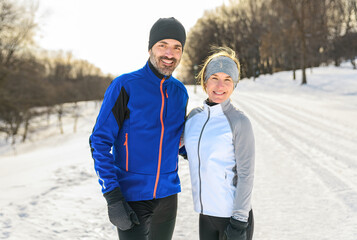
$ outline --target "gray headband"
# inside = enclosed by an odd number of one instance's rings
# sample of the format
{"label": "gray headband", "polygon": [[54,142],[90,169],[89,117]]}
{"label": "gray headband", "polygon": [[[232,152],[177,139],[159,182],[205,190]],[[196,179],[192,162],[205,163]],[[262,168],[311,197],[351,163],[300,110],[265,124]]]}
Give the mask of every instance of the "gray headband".
{"label": "gray headband", "polygon": [[231,77],[234,83],[234,87],[238,83],[238,79],[239,75],[237,64],[229,57],[224,56],[221,56],[214,58],[210,61],[206,67],[205,76],[205,82],[207,81],[210,76],[216,73],[221,72],[225,73]]}

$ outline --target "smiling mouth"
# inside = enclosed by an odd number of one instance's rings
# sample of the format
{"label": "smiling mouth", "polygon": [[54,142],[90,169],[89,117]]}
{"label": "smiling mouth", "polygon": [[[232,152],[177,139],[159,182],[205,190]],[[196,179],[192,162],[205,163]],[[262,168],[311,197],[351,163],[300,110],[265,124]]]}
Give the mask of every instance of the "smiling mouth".
{"label": "smiling mouth", "polygon": [[167,66],[171,66],[174,65],[175,61],[174,59],[161,58],[161,62],[165,65]]}
{"label": "smiling mouth", "polygon": [[173,63],[172,59],[171,61],[167,60],[164,60],[163,58],[162,62],[166,64],[172,64]]}
{"label": "smiling mouth", "polygon": [[214,94],[219,95],[221,96],[225,94],[225,92],[219,92],[213,91]]}

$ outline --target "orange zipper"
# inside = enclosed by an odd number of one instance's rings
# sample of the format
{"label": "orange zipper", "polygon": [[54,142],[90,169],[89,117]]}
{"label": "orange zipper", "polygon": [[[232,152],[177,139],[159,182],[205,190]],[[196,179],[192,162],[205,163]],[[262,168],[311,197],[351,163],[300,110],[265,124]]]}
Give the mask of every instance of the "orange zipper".
{"label": "orange zipper", "polygon": [[162,146],[164,133],[164,129],[163,114],[164,108],[165,96],[163,90],[163,83],[165,79],[164,77],[161,81],[160,85],[160,89],[162,101],[160,115],[160,120],[162,128],[161,131],[160,142],[159,149],[158,166],[156,178],[155,185],[154,189],[153,198],[156,198],[156,194],[158,182],[159,181],[161,164],[162,150]]}
{"label": "orange zipper", "polygon": [[126,133],[125,136],[125,140],[124,145],[126,148],[126,171],[128,171],[128,153],[129,155],[128,150],[128,133]]}

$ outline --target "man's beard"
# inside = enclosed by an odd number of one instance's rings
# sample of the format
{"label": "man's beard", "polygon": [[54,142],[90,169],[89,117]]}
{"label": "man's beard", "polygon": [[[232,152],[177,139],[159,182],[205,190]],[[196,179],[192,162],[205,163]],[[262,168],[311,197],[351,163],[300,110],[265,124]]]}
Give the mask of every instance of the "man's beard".
{"label": "man's beard", "polygon": [[[170,76],[174,70],[175,70],[179,62],[176,58],[158,57],[157,57],[151,52],[150,56],[150,60],[153,65],[159,73],[166,76]],[[159,66],[161,59],[166,59],[172,61],[174,61],[173,62],[172,66],[166,66],[162,64],[161,63],[162,67]]]}

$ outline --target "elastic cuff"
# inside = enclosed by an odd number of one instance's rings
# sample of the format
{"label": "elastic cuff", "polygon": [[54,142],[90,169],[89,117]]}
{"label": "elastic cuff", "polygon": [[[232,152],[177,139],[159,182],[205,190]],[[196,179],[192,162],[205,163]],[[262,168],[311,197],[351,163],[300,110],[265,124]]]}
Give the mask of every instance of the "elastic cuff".
{"label": "elastic cuff", "polygon": [[243,217],[233,215],[232,218],[239,221],[244,222],[248,222],[248,219]]}

